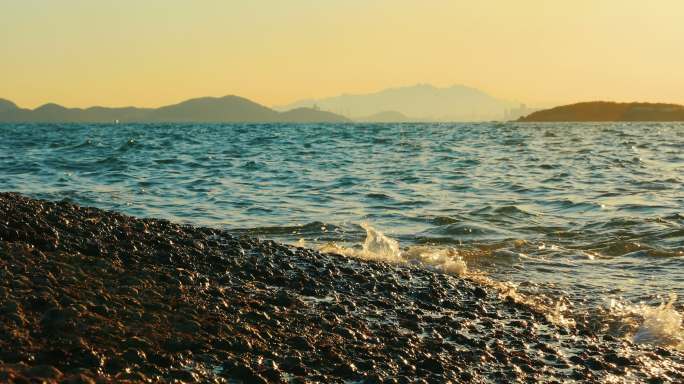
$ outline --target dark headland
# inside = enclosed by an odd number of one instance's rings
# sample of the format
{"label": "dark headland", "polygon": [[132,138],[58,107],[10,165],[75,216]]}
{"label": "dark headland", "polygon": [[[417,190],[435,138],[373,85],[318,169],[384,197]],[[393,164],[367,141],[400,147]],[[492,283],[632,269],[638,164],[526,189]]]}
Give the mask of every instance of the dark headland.
{"label": "dark headland", "polygon": [[351,121],[345,117],[333,113],[312,108],[298,108],[294,110],[279,112],[244,98],[230,95],[222,97],[207,97],[188,100],[177,104],[155,108],[140,108],[134,107],[112,108],[105,107],[75,108],[67,108],[57,104],[49,103],[32,110],[20,108],[11,101],[0,99],[0,122],[31,122],[54,123],[111,123],[115,122],[126,123],[132,122],[147,123],[174,122],[216,123],[227,122],[251,122],[255,123],[288,122],[306,123],[313,122],[328,122],[335,123]]}
{"label": "dark headland", "polygon": [[10,193],[0,193],[0,382],[18,383],[39,382],[94,383],[116,382],[345,383],[550,382],[620,380],[627,382],[682,382],[684,378],[684,355],[672,349],[643,345],[596,333],[589,324],[579,321],[576,327],[555,326],[541,313],[464,278],[437,273],[418,266],[365,261],[231,234],[222,230],[178,225],[162,220],[136,218],[62,202],[41,201]]}
{"label": "dark headland", "polygon": [[684,121],[684,106],[675,104],[649,103],[622,103],[598,101],[594,102],[586,102],[562,106],[535,112],[518,120],[522,122],[643,122],[656,121],[665,122]]}

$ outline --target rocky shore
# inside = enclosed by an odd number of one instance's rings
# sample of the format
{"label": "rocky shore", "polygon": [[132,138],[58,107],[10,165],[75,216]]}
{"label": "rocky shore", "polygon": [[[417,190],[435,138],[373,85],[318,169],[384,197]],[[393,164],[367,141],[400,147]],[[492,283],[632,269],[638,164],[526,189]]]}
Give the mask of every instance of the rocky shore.
{"label": "rocky shore", "polygon": [[67,203],[41,201],[10,193],[0,193],[0,382],[19,383],[42,382],[92,383],[96,382],[377,383],[522,382],[684,382],[684,356],[677,351],[594,334],[588,329],[559,327],[549,322],[546,317],[510,300],[501,300],[496,292],[463,278],[433,272],[417,266],[371,262],[233,235],[222,230],[178,225],[163,220],[141,219]]}

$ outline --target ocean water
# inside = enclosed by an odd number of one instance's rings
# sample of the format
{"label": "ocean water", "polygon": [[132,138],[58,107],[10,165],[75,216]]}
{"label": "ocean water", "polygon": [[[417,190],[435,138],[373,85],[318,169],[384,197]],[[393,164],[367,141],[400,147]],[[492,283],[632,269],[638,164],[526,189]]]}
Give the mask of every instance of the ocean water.
{"label": "ocean water", "polygon": [[163,218],[179,222],[225,228],[232,231],[358,257],[417,263],[447,273],[469,276],[499,288],[503,295],[519,295],[548,309],[549,316],[569,322],[592,322],[607,333],[618,329],[634,341],[672,338],[684,346],[681,319],[684,290],[684,125],[668,123],[572,124],[465,123],[461,124],[269,124],[193,125],[189,124],[93,125],[62,124],[0,125],[0,189],[52,200],[66,200],[140,216]]}

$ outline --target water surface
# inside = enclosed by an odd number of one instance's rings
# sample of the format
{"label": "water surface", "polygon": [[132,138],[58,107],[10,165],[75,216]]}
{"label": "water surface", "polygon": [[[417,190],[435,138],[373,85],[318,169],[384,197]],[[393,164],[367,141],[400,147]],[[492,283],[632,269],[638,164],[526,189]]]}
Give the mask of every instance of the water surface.
{"label": "water surface", "polygon": [[52,200],[62,199],[136,215],[225,228],[267,238],[317,247],[332,242],[349,247],[362,243],[367,233],[360,225],[365,222],[399,242],[400,248],[421,245],[462,251],[469,268],[483,271],[496,280],[517,282],[532,292],[537,290],[592,307],[612,298],[625,303],[657,303],[672,292],[684,298],[684,125],[664,123],[604,124],[545,124],[485,123],[467,124],[200,125],[173,124],[139,125],[0,125],[0,189]]}

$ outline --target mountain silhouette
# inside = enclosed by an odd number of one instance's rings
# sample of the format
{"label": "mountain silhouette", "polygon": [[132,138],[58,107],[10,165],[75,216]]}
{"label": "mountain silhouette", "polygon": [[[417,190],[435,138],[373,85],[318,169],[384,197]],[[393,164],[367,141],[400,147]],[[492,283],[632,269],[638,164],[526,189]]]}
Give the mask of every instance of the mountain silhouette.
{"label": "mountain silhouette", "polygon": [[346,122],[350,121],[348,118],[329,112],[311,108],[296,108],[279,114],[279,121],[286,122],[309,122],[309,123],[325,121],[326,122]]}
{"label": "mountain silhouette", "polygon": [[518,107],[517,103],[509,102],[495,98],[477,89],[459,85],[443,88],[437,87],[427,84],[421,84],[412,86],[386,89],[375,93],[352,95],[343,95],[329,98],[304,100],[274,109],[283,110],[302,107],[316,107],[349,117],[355,120],[364,120],[370,116],[389,111],[395,111],[416,120],[436,121],[453,121],[500,120],[507,108]]}
{"label": "mountain silhouette", "polygon": [[414,121],[417,119],[412,119],[408,117],[400,112],[394,111],[382,111],[369,116],[358,118],[356,120],[361,122],[382,123],[406,122],[410,121]]}
{"label": "mountain silhouette", "polygon": [[191,99],[177,104],[165,106],[158,108],[147,108],[125,107],[120,108],[92,107],[84,109],[80,108],[67,108],[57,104],[49,103],[32,110],[19,108],[11,101],[0,99],[0,122],[70,122],[93,123],[130,122],[281,122],[349,122],[347,118],[328,112],[307,108],[299,108],[291,111],[279,112],[239,96],[230,95],[222,97],[207,97]]}
{"label": "mountain silhouette", "polygon": [[17,105],[10,101],[5,99],[0,99],[0,112],[9,111],[10,111],[18,109]]}
{"label": "mountain silhouette", "polygon": [[519,121],[526,122],[596,122],[619,121],[628,122],[633,121],[684,121],[684,106],[675,104],[651,103],[622,103],[599,101],[593,102],[585,102],[561,106],[536,112],[524,117],[520,118]]}
{"label": "mountain silhouette", "polygon": [[229,122],[276,121],[278,116],[278,112],[244,98],[231,95],[220,98],[205,97],[188,100],[174,105],[162,107],[150,112],[149,117],[150,120],[160,122],[194,122],[200,116],[203,122]]}

